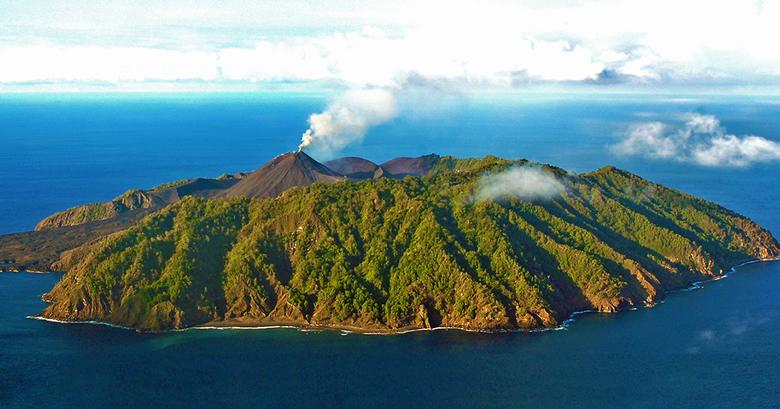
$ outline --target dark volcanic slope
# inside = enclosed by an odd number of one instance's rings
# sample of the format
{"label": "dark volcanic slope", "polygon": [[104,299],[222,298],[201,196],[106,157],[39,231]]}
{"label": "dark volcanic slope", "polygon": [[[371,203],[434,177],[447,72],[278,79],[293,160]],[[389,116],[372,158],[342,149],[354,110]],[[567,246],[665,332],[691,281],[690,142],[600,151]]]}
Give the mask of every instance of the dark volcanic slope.
{"label": "dark volcanic slope", "polygon": [[342,175],[355,179],[368,179],[373,178],[379,166],[368,160],[357,157],[344,157],[325,162],[325,165],[332,170]]}
{"label": "dark volcanic slope", "polygon": [[236,197],[265,198],[275,196],[293,187],[304,186],[319,182],[324,183],[332,183],[345,180],[346,178],[313,159],[304,152],[297,152],[280,155],[258,170],[249,175],[233,186],[218,195],[220,197]]}
{"label": "dark volcanic slope", "polygon": [[402,177],[410,175],[423,177],[428,174],[441,159],[440,155],[430,154],[414,158],[406,157],[396,158],[381,164],[380,167],[394,176],[398,177]]}
{"label": "dark volcanic slope", "polygon": [[215,179],[195,178],[175,188],[178,198],[181,198],[187,196],[210,197],[214,196],[219,192],[235,184],[238,179]]}
{"label": "dark volcanic slope", "polygon": [[87,222],[81,224],[21,233],[17,233],[0,236],[0,259],[11,259],[16,261],[13,269],[18,270],[40,271],[61,270],[55,263],[65,251],[75,248],[131,226],[156,209],[135,209],[117,215],[109,219]]}

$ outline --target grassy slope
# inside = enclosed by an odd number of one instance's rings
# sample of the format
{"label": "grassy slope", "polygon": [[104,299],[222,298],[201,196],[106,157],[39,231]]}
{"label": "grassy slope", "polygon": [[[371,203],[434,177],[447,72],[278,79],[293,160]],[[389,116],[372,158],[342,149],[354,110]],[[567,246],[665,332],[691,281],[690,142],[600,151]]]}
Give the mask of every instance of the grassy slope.
{"label": "grassy slope", "polygon": [[154,196],[155,193],[180,186],[188,182],[188,178],[159,185],[146,191],[137,189],[129,190],[111,201],[100,203],[92,203],[73,207],[53,214],[40,221],[35,227],[36,231],[72,226],[114,218],[123,213],[138,209],[150,209],[163,206],[166,201]]}

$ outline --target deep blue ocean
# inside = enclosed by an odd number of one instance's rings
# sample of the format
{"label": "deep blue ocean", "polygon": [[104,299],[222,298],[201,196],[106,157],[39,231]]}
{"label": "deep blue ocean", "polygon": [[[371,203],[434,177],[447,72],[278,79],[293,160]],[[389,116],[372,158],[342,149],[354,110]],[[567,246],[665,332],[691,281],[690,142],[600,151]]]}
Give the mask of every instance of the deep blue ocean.
{"label": "deep blue ocean", "polygon": [[[250,330],[196,330],[154,335],[94,325],[49,323],[25,318],[45,307],[39,297],[60,279],[55,274],[0,273],[0,408],[277,407],[418,407],[771,408],[780,406],[780,262],[747,265],[723,280],[707,283],[702,289],[676,293],[654,308],[603,315],[581,315],[564,330],[535,333],[485,334],[439,331],[390,336],[374,336],[284,329]],[[81,203],[109,200],[130,188],[145,188],[178,179],[256,169],[274,156],[295,149],[309,114],[322,109],[328,98],[320,94],[256,95],[237,94],[119,95],[0,95],[0,234],[29,230],[45,215]],[[404,100],[399,118],[371,130],[364,141],[341,152],[378,161],[433,152],[461,156],[493,155],[538,160],[582,173],[611,163],[654,181],[712,200],[747,216],[780,236],[780,163],[763,163],[744,168],[710,168],[682,162],[617,157],[608,150],[633,122],[668,121],[693,113],[716,115],[730,133],[780,139],[780,97],[608,94],[586,95],[520,94],[512,95],[442,97],[440,102]]]}

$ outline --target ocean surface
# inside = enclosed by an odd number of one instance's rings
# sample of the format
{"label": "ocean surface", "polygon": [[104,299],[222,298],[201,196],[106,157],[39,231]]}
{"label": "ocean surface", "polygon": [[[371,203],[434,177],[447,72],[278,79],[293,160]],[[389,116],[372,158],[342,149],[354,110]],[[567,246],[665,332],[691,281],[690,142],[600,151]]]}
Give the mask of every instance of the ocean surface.
{"label": "ocean surface", "polygon": [[[89,324],[58,324],[25,318],[45,308],[39,297],[60,279],[56,274],[0,273],[0,408],[273,407],[425,407],[780,408],[780,262],[748,264],[724,279],[707,283],[701,289],[676,293],[654,308],[610,314],[583,314],[562,330],[533,333],[484,334],[449,331],[420,332],[391,336],[369,336],[334,332],[305,332],[292,329],[238,330],[193,330],[155,335]],[[29,230],[46,214],[82,203],[108,200],[131,188],[145,188],[178,179],[256,169],[274,156],[295,149],[309,114],[324,108],[326,95],[291,94],[287,95],[104,95],[62,94],[58,95],[0,95],[0,234]],[[378,161],[433,152],[458,156],[494,155],[536,160],[583,173],[611,163],[649,179],[712,200],[749,217],[780,236],[780,163],[764,163],[742,168],[712,168],[671,160],[662,161],[615,156],[609,149],[633,123],[651,121],[676,123],[690,113],[716,115],[729,133],[780,139],[780,97],[603,94],[589,95],[522,94],[444,97],[439,102],[404,100],[399,118],[371,130],[364,141],[341,152]]]}

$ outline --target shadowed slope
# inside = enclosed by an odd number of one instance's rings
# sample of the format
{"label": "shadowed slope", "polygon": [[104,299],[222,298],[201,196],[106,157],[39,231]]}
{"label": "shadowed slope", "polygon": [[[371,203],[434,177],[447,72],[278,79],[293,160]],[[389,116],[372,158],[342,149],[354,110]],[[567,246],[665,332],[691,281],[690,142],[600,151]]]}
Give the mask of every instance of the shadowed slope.
{"label": "shadowed slope", "polygon": [[408,157],[402,157],[396,158],[381,164],[380,167],[391,174],[399,178],[409,175],[422,177],[428,174],[436,165],[440,161],[441,157],[435,154],[430,154],[414,158]]}
{"label": "shadowed slope", "polygon": [[368,160],[357,157],[344,157],[325,162],[325,165],[329,168],[338,173],[354,179],[369,179],[373,178],[379,166]]}

